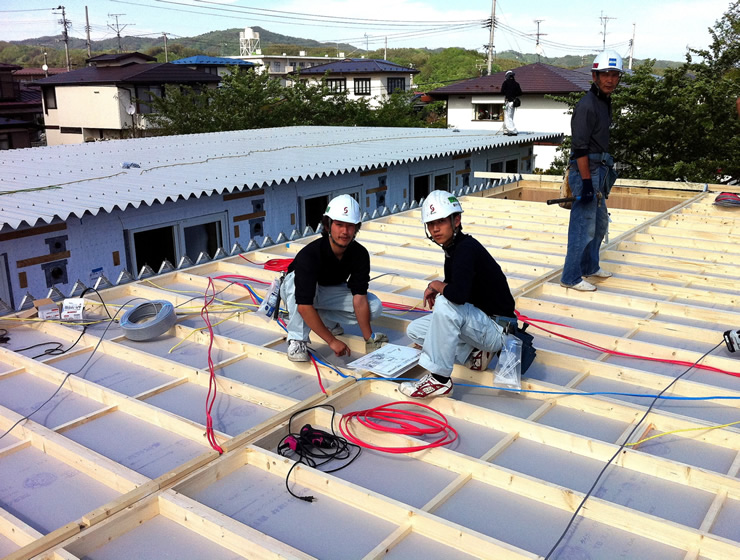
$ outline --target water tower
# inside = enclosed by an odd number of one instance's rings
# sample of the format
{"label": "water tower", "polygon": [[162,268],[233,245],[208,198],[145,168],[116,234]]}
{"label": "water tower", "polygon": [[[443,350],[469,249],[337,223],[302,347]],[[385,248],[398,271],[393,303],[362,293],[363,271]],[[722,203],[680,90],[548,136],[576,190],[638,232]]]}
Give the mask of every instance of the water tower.
{"label": "water tower", "polygon": [[243,32],[240,32],[240,56],[261,55],[259,32],[255,32],[252,28],[247,27]]}

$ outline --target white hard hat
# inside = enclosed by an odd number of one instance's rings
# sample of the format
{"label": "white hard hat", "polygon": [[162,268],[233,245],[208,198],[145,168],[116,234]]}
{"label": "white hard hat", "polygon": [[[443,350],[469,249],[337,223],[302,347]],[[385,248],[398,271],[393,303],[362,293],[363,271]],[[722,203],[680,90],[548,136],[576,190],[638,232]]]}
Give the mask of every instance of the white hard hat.
{"label": "white hard hat", "polygon": [[449,192],[440,190],[436,190],[431,192],[422,205],[422,222],[426,224],[432,221],[447,217],[453,214],[463,212],[462,206],[456,197]]}
{"label": "white hard hat", "polygon": [[509,75],[514,76],[515,74],[516,73],[512,70],[508,70],[507,72],[506,70],[505,77],[511,76]]}
{"label": "white hard hat", "polygon": [[621,73],[623,72],[623,66],[622,57],[616,52],[612,50],[605,50],[597,55],[593,61],[592,72],[601,72],[617,70]]}
{"label": "white hard hat", "polygon": [[343,194],[332,199],[323,214],[333,220],[349,223],[357,224],[361,222],[361,213],[359,205],[353,197],[347,194]]}

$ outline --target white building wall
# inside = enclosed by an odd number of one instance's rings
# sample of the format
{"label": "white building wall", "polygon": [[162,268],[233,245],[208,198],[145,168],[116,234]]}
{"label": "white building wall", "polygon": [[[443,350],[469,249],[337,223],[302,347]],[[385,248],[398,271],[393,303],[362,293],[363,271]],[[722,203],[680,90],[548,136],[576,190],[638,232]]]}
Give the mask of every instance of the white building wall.
{"label": "white building wall", "polygon": [[[567,114],[567,107],[562,103],[539,96],[529,96],[525,94],[521,98],[522,104],[515,112],[514,122],[519,132],[535,131],[540,132],[555,132],[570,135],[570,123],[571,115]],[[461,96],[451,95],[448,99],[448,122],[449,126],[462,129],[477,130],[490,130],[501,131],[504,121],[481,121],[475,120],[475,106],[480,103],[503,103],[504,99],[501,95],[477,96]],[[535,167],[545,170],[549,168],[556,155],[556,146],[534,146]]]}
{"label": "white building wall", "polygon": [[[516,160],[525,162],[530,150],[528,146],[514,145],[486,151],[478,151],[456,158],[450,156],[390,166],[383,170],[356,172],[220,195],[207,196],[111,212],[68,219],[58,231],[49,231],[45,224],[40,224],[34,235],[18,236],[0,242],[0,256],[7,255],[8,284],[14,300],[10,305],[17,306],[28,292],[36,298],[45,297],[50,288],[44,268],[54,265],[65,271],[67,281],[54,284],[66,297],[78,280],[91,287],[102,274],[114,284],[124,268],[135,275],[139,273],[130,265],[129,231],[141,228],[151,229],[176,223],[180,224],[204,216],[225,216],[223,247],[228,253],[235,242],[246,248],[251,238],[261,244],[265,234],[275,240],[281,231],[287,235],[296,228],[302,233],[305,227],[302,205],[304,199],[322,195],[334,196],[346,192],[358,194],[362,211],[372,215],[380,200],[389,208],[412,202],[414,176],[427,174],[432,177],[449,172],[451,190],[463,187],[463,178],[466,174],[473,185],[473,172],[489,170],[491,161]],[[252,231],[257,224],[262,235],[252,235]],[[157,272],[161,263],[149,264]],[[51,254],[55,239],[58,246],[56,252]]]}

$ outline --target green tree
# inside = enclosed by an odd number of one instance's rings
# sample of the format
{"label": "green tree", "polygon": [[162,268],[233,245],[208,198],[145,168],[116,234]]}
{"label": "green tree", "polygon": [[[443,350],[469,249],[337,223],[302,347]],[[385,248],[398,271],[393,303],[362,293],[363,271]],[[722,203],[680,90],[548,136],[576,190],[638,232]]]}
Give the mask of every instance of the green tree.
{"label": "green tree", "polygon": [[154,111],[148,118],[153,127],[163,134],[183,134],[300,125],[335,126],[442,126],[438,116],[439,108],[434,104],[421,108],[416,105],[414,94],[407,92],[394,94],[383,100],[377,108],[371,108],[367,99],[351,100],[347,92],[331,93],[323,80],[318,83],[309,83],[299,80],[292,86],[282,86],[279,80],[252,70],[234,70],[233,74],[224,77],[219,88],[194,89],[189,87],[167,86],[163,97],[153,99],[151,103]]}
{"label": "green tree", "polygon": [[[675,68],[667,68],[662,77],[654,73],[654,60],[647,60],[623,78],[623,83],[612,96],[614,124],[611,135],[611,151],[623,177],[656,180],[722,183],[740,179],[740,122],[735,103],[740,94],[738,70],[740,63],[740,0],[736,0],[709,32],[712,38],[710,46],[705,50],[688,49],[685,63]],[[580,96],[573,95],[569,97],[552,97],[567,104],[571,111]],[[561,171],[565,162],[562,158],[555,162],[553,171]]]}

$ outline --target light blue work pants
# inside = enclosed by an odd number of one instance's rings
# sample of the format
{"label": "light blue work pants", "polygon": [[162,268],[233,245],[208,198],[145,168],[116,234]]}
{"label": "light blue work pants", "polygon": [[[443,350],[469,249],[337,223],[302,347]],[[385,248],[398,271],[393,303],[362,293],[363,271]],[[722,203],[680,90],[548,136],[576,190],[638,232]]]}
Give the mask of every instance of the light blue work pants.
{"label": "light blue work pants", "polygon": [[[334,286],[317,286],[313,304],[324,324],[330,328],[337,323],[344,325],[357,324],[357,319],[354,311],[353,296],[346,284]],[[288,335],[288,340],[309,341],[310,328],[305,323],[297,308],[298,308],[295,298],[295,273],[291,272],[287,275],[282,284],[280,293],[283,304],[287,307],[289,314],[289,319],[287,323]],[[367,297],[370,310],[370,321],[378,318],[382,312],[382,303],[375,295],[368,292]]]}
{"label": "light blue work pants", "polygon": [[481,310],[470,303],[454,304],[440,294],[436,298],[432,313],[415,320],[408,325],[406,331],[408,337],[422,348],[419,364],[431,373],[449,377],[452,372],[454,363],[464,364],[474,348],[496,353],[501,349],[503,340],[503,328]]}

